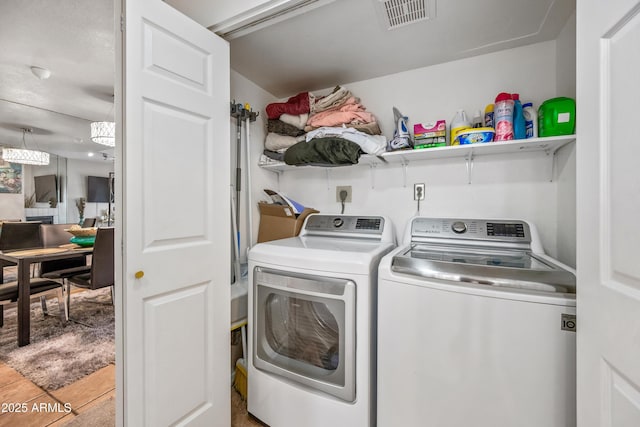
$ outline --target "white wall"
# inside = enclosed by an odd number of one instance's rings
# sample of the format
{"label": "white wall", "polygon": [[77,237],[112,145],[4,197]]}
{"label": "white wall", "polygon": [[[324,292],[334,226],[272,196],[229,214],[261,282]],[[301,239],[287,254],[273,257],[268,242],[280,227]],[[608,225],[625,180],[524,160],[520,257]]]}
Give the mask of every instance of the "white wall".
{"label": "white wall", "polygon": [[[114,172],[114,163],[111,161],[88,161],[73,159],[68,159],[67,170],[68,175],[67,184],[67,203],[68,207],[67,214],[67,222],[76,224],[79,220],[79,215],[75,203],[78,198],[87,197],[87,176],[109,177],[109,172]],[[103,211],[108,209],[108,203],[91,203],[87,202],[84,213],[84,218],[96,217],[100,217]]]}
{"label": "white wall", "polygon": [[0,193],[0,220],[5,219],[20,219],[24,220],[24,197],[22,193],[16,194]]}
{"label": "white wall", "polygon": [[[558,233],[558,258],[569,265],[575,267],[576,263],[576,144],[571,144],[557,153],[558,193]],[[576,17],[575,12],[568,21],[557,39],[557,91],[560,96],[567,96],[575,99],[576,95]]]}
{"label": "white wall", "polygon": [[[249,103],[254,111],[259,113],[255,122],[250,123],[250,132],[251,136],[250,171],[247,170],[247,152],[244,125],[242,132],[242,155],[241,164],[242,176],[240,202],[240,224],[241,260],[245,262],[249,233],[249,211],[247,207],[249,195],[247,191],[247,171],[253,184],[251,188],[253,233],[252,242],[256,241],[259,223],[259,214],[256,203],[263,197],[263,188],[277,188],[277,176],[271,172],[264,170],[257,165],[260,155],[263,151],[267,119],[263,109],[267,104],[277,101],[275,97],[262,89],[238,73],[232,70],[231,75],[231,97],[233,102],[242,104]],[[235,186],[236,153],[236,122],[235,118],[230,118],[231,134],[231,183]],[[231,190],[235,198],[235,187]]]}
{"label": "white wall", "polygon": [[[386,165],[371,171],[365,166],[327,169],[309,168],[286,172],[276,182],[277,174],[264,171],[259,176],[252,168],[254,192],[259,194],[266,184],[262,178],[272,174],[271,180],[283,192],[299,202],[324,212],[339,212],[339,204],[335,202],[335,186],[352,185],[354,201],[345,209],[347,214],[377,214],[390,216],[398,233],[402,234],[407,220],[417,212],[412,196],[412,183],[423,182],[427,184],[426,201],[421,210],[422,215],[466,217],[518,218],[530,220],[538,226],[545,249],[551,256],[560,256],[561,261],[571,261],[570,256],[558,252],[558,177],[552,175],[552,157],[542,153],[518,153],[475,159],[472,184],[468,184],[465,161],[460,159],[417,162],[407,167],[405,184],[403,166]],[[378,119],[385,135],[390,138],[394,129],[392,107],[397,106],[402,113],[409,116],[411,123],[445,119],[449,122],[457,109],[462,108],[470,115],[492,102],[498,92],[519,92],[524,101],[533,101],[536,108],[546,99],[558,96],[556,85],[556,41],[550,41],[360,82],[349,83],[337,82],[349,88]],[[263,138],[255,131],[252,140],[256,153],[263,149]],[[575,179],[566,174],[565,179]]]}

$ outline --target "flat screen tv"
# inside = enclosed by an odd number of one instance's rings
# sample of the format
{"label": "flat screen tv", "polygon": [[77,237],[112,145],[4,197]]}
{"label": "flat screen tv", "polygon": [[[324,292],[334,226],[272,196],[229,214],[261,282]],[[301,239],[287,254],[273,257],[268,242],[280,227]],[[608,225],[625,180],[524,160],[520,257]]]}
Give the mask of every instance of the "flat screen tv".
{"label": "flat screen tv", "polygon": [[105,177],[88,176],[87,187],[87,202],[108,203],[110,194],[109,183],[109,179]]}
{"label": "flat screen tv", "polygon": [[49,202],[53,198],[57,199],[57,179],[56,175],[45,175],[43,176],[35,176],[34,179],[35,192],[36,198],[36,202]]}

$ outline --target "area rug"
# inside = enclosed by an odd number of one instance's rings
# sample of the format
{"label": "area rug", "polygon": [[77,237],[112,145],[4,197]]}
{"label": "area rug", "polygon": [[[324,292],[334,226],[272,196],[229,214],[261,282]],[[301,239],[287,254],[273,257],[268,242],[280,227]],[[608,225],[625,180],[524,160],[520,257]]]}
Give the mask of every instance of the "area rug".
{"label": "area rug", "polygon": [[71,318],[76,321],[65,322],[59,315],[59,310],[56,298],[47,300],[49,315],[43,315],[39,301],[31,304],[31,344],[21,347],[17,347],[17,307],[4,307],[4,325],[0,330],[0,360],[16,370],[37,385],[47,390],[55,390],[71,383],[115,361],[115,331],[114,308],[111,303],[110,288],[71,293]]}

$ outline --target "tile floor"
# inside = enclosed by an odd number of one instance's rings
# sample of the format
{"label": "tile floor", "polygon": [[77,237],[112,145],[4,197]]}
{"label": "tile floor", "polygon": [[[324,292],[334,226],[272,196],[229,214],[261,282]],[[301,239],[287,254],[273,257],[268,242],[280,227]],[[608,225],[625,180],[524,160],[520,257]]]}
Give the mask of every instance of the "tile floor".
{"label": "tile floor", "polygon": [[[23,427],[60,427],[81,413],[101,402],[115,396],[115,365],[111,364],[89,375],[74,383],[54,391],[47,391],[37,386],[7,365],[0,363],[0,409],[0,427],[18,426]],[[19,409],[25,408],[27,412],[15,412],[16,404]],[[65,404],[70,407],[70,412],[65,410]]]}

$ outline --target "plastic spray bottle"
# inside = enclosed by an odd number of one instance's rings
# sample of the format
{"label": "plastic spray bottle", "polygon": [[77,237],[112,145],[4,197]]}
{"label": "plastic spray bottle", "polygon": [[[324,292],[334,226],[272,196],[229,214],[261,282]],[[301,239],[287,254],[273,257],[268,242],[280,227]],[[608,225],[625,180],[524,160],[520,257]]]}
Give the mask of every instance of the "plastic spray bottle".
{"label": "plastic spray bottle", "polygon": [[514,102],[510,93],[499,93],[495,100],[494,114],[495,126],[495,132],[494,141],[499,141],[512,140],[514,136],[513,131],[513,120]]}
{"label": "plastic spray bottle", "polygon": [[523,107],[519,98],[519,94],[515,93],[511,95],[514,102],[514,114],[513,123],[514,135],[514,139],[526,139],[526,128],[525,119],[523,113]]}

